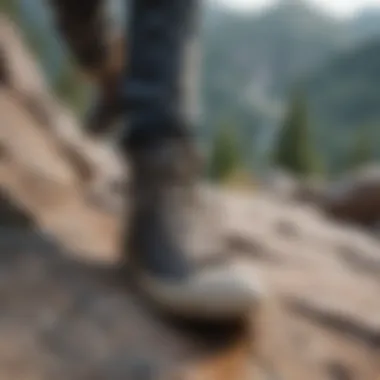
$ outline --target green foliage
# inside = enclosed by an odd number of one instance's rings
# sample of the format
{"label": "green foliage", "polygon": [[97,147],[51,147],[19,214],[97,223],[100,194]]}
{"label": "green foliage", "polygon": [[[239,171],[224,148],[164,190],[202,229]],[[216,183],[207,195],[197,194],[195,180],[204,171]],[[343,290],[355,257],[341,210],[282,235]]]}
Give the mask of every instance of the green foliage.
{"label": "green foliage", "polygon": [[348,170],[356,169],[366,164],[370,163],[373,159],[373,140],[370,128],[363,127],[365,128],[360,128],[357,132],[356,137],[353,142],[352,146],[351,151],[348,158],[347,167]]}
{"label": "green foliage", "polygon": [[225,182],[241,168],[242,164],[242,160],[238,141],[236,137],[236,130],[230,123],[223,123],[218,129],[214,140],[210,159],[209,170],[209,174],[212,180],[219,182]]}
{"label": "green foliage", "polygon": [[16,0],[0,0],[0,13],[6,14],[7,15],[13,20],[17,22],[19,20],[20,14],[20,9],[19,2]]}
{"label": "green foliage", "polygon": [[305,176],[320,174],[322,169],[321,164],[314,149],[312,139],[310,134],[306,103],[303,94],[297,93],[293,100],[286,116],[276,144],[273,158],[274,164],[296,175]]}

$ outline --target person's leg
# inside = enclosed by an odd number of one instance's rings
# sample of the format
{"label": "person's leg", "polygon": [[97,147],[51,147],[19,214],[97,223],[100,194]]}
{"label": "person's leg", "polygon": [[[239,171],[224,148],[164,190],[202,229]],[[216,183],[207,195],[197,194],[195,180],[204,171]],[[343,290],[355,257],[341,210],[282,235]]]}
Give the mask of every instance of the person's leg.
{"label": "person's leg", "polygon": [[72,0],[46,0],[51,7],[55,24],[59,30],[60,34],[82,71],[97,85],[98,95],[86,119],[86,128],[89,132],[97,134],[108,130],[114,120],[122,111],[122,105],[118,91],[124,66],[124,38],[120,35],[114,35],[111,27],[107,22],[106,2],[102,0],[90,0],[86,1]]}
{"label": "person's leg", "polygon": [[[133,178],[131,206],[131,214],[128,214],[126,254],[131,258],[130,264],[135,270],[140,287],[162,310],[186,317],[221,319],[238,316],[250,309],[257,300],[257,286],[234,274],[228,268],[198,271],[192,259],[195,254],[199,255],[199,246],[208,249],[218,240],[212,237],[212,228],[207,210],[202,207],[195,186],[198,179],[196,151],[185,103],[187,91],[183,85],[187,43],[194,37],[198,0],[132,0],[131,19],[129,30],[130,62],[124,88],[124,102],[122,106],[129,109],[128,124],[124,134],[123,146],[131,164]],[[83,1],[73,0],[51,0],[62,34],[83,69],[99,78],[104,78],[102,71],[109,55],[107,30],[103,20],[100,0]]]}
{"label": "person's leg", "polygon": [[250,309],[257,298],[257,285],[235,275],[229,268],[219,269],[215,268],[201,271],[196,268],[193,260],[200,246],[207,247],[218,245],[218,236],[213,236],[212,231],[216,227],[207,223],[211,215],[207,215],[207,210],[199,206],[201,201],[195,185],[198,179],[197,155],[193,133],[187,111],[187,90],[184,78],[187,56],[187,48],[195,36],[198,0],[132,0],[131,14],[129,29],[129,72],[124,88],[129,111],[128,116],[128,127],[125,131],[123,143],[131,163],[133,179],[129,237],[125,248],[136,274],[140,288],[164,310],[187,317],[219,319],[238,316]]}
{"label": "person's leg", "polygon": [[127,135],[129,145],[134,146],[151,141],[161,140],[170,136],[187,134],[192,131],[185,127],[185,118],[183,113],[185,108],[184,101],[186,90],[183,86],[185,55],[188,44],[194,40],[194,34],[196,30],[196,20],[198,0],[131,0],[129,28],[128,36],[129,54],[128,80],[126,81],[125,88],[129,109],[130,131]]}

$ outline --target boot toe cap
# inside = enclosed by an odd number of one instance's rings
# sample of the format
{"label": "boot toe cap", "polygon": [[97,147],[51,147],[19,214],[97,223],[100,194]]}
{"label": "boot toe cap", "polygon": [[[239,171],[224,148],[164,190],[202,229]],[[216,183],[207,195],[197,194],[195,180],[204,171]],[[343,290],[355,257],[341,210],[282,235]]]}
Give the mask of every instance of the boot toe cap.
{"label": "boot toe cap", "polygon": [[159,306],[168,312],[185,317],[218,320],[231,319],[241,317],[256,309],[265,294],[263,285],[255,272],[247,268],[240,269],[229,267],[203,271],[191,277],[185,281],[179,282],[160,281],[156,279],[148,278],[144,278],[144,288]]}

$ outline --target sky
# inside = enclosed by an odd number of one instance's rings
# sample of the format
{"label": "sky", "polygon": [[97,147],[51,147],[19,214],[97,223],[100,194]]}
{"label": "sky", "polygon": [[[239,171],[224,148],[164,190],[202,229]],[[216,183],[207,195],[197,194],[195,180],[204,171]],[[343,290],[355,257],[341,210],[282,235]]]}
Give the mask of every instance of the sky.
{"label": "sky", "polygon": [[[343,17],[348,17],[352,15],[357,11],[364,7],[371,6],[376,6],[380,7],[380,0],[309,0],[310,2],[320,6],[325,9],[332,12],[336,15]],[[251,9],[260,9],[269,5],[274,2],[279,0],[218,0],[234,8]]]}

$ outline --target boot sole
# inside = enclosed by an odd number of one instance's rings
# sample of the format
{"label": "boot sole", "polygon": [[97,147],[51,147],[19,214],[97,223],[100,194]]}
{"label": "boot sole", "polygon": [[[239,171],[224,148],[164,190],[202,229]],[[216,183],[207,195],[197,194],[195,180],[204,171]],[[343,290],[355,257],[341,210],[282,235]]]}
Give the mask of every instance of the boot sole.
{"label": "boot sole", "polygon": [[227,268],[224,270],[219,269],[212,271],[211,270],[195,275],[189,279],[181,282],[177,281],[170,281],[159,279],[143,274],[138,274],[138,286],[161,311],[182,318],[198,320],[221,322],[243,318],[255,310],[265,296],[264,288],[255,273],[244,271],[239,272]]}

